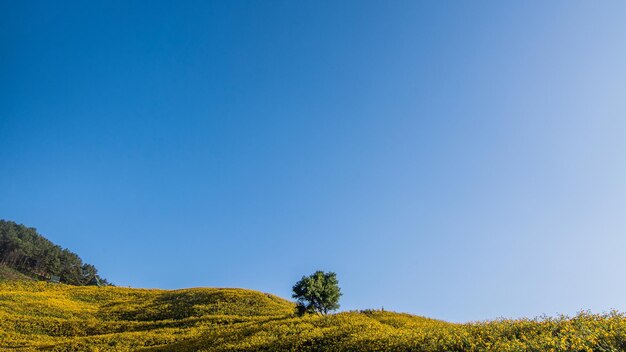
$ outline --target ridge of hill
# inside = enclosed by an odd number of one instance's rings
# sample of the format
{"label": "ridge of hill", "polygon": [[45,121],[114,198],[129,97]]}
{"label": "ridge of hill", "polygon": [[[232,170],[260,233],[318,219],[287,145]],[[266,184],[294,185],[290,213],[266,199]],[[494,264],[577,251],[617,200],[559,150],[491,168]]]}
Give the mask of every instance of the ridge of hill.
{"label": "ridge of hill", "polygon": [[424,352],[455,351],[618,351],[626,350],[626,316],[616,312],[600,315],[581,313],[574,317],[508,320],[457,324],[406,314],[374,310],[340,313],[326,316],[318,315],[295,316],[294,303],[270,294],[244,289],[198,288],[177,290],[139,289],[116,287],[74,286],[42,282],[4,281],[0,283],[0,350],[41,351],[284,351],[416,351]]}

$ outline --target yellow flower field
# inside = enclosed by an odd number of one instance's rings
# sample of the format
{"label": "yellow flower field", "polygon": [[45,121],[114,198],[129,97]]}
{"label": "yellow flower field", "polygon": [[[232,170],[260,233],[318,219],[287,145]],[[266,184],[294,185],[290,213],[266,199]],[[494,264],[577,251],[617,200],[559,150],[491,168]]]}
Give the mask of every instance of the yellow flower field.
{"label": "yellow flower field", "polygon": [[346,312],[327,316],[312,315],[303,317],[294,316],[294,303],[275,296],[251,290],[200,288],[171,291],[114,287],[81,287],[34,282],[0,281],[0,349],[12,351],[295,351],[555,351],[626,351],[626,316],[617,312],[600,315],[581,313],[574,317],[510,320],[456,324],[405,314],[381,311]]}

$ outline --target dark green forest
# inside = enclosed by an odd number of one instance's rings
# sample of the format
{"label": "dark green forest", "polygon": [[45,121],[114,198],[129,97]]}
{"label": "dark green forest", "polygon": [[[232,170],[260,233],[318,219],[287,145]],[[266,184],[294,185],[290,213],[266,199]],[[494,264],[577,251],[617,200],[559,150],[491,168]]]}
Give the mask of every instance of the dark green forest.
{"label": "dark green forest", "polygon": [[96,267],[84,262],[78,255],[53,243],[39,234],[35,229],[10,221],[0,220],[0,263],[16,270],[30,277],[41,280],[53,280],[57,279],[62,283],[81,286],[94,284],[101,285],[111,285],[107,280],[99,276]]}

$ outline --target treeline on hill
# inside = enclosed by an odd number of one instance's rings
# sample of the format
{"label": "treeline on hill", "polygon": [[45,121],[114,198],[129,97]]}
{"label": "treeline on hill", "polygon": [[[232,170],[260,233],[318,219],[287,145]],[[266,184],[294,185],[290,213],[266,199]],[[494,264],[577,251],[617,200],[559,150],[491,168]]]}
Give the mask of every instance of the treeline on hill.
{"label": "treeline on hill", "polygon": [[29,276],[45,280],[49,280],[55,276],[59,278],[60,282],[73,285],[86,285],[91,284],[110,285],[107,280],[102,278],[98,275],[97,270],[93,265],[84,263],[78,255],[53,243],[37,233],[36,229],[32,228],[10,221],[0,220],[0,263],[10,267]]}

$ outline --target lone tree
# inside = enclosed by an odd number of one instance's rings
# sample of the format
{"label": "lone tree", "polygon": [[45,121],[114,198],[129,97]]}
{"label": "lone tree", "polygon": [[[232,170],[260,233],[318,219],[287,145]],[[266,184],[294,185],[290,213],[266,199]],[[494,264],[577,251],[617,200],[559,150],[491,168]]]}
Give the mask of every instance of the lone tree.
{"label": "lone tree", "polygon": [[330,272],[326,273],[322,271],[318,271],[307,277],[305,276],[293,286],[293,293],[292,297],[297,300],[297,312],[301,315],[308,313],[320,313],[325,315],[329,312],[339,308],[339,299],[342,294],[338,285],[338,281],[334,272]]}

